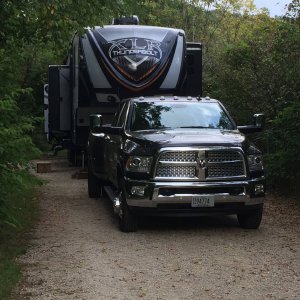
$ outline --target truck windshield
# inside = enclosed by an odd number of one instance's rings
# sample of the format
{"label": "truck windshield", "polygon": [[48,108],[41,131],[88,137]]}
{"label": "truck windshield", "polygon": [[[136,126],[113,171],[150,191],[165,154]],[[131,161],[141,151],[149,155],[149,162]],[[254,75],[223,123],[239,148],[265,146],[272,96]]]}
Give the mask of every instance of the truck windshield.
{"label": "truck windshield", "polygon": [[176,103],[172,102],[136,102],[133,107],[133,112],[130,124],[130,130],[134,131],[143,130],[175,128],[197,128],[220,129],[233,130],[234,126],[223,109],[219,104],[214,102],[210,103],[204,102],[180,102]]}

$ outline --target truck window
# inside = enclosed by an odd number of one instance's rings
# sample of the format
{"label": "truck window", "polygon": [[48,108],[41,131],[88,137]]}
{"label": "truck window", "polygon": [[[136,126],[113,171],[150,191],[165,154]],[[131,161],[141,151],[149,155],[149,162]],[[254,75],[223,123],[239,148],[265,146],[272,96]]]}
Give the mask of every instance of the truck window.
{"label": "truck window", "polygon": [[125,123],[126,119],[127,109],[128,105],[126,104],[124,105],[123,106],[121,112],[120,112],[118,120],[116,124],[117,127],[123,127]]}
{"label": "truck window", "polygon": [[219,129],[234,130],[234,126],[225,112],[219,104],[215,102],[210,103],[206,102],[180,102],[176,103],[172,102],[142,102],[136,103],[134,105],[130,128],[132,131],[169,128],[196,128]]}

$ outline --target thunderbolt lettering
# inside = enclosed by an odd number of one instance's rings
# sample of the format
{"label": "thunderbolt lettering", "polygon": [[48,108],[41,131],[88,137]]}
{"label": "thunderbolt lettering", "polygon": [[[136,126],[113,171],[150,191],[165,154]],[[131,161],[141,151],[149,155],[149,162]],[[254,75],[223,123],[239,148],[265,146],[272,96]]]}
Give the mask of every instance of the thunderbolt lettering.
{"label": "thunderbolt lettering", "polygon": [[119,51],[112,51],[113,56],[122,56],[135,54],[139,54],[151,56],[156,56],[158,55],[158,51],[141,50],[121,50]]}

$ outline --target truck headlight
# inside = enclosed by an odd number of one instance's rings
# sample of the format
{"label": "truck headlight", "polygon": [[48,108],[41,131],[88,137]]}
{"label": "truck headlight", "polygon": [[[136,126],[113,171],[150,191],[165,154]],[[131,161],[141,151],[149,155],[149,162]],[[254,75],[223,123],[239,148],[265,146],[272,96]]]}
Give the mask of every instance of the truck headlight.
{"label": "truck headlight", "polygon": [[263,163],[262,156],[258,154],[259,155],[249,155],[247,156],[249,168],[250,173],[251,172],[258,171],[262,171],[263,169]]}
{"label": "truck headlight", "polygon": [[124,152],[129,154],[129,153],[133,151],[139,147],[139,146],[140,145],[135,142],[131,140],[128,139],[124,142],[123,147]]}
{"label": "truck headlight", "polygon": [[152,157],[142,156],[130,156],[127,161],[126,166],[126,171],[134,172],[149,173],[151,168],[152,161]]}

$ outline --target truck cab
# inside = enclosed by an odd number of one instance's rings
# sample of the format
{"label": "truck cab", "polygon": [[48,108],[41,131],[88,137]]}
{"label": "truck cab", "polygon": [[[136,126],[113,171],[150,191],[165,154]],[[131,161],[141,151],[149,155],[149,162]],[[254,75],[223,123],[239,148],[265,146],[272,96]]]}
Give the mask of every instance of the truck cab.
{"label": "truck cab", "polygon": [[101,115],[92,115],[88,145],[88,184],[90,197],[100,197],[104,190],[113,203],[114,209],[119,218],[121,230],[127,232],[137,230],[139,216],[144,215],[167,216],[195,216],[211,214],[236,214],[240,225],[245,228],[257,229],[261,222],[265,189],[265,182],[261,151],[247,139],[244,133],[254,132],[262,130],[263,115],[255,115],[255,124],[238,127],[220,101],[208,98],[179,96],[151,96],[127,99],[121,102],[112,124],[104,124]]}

